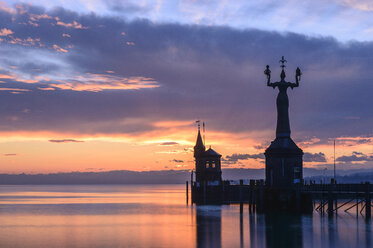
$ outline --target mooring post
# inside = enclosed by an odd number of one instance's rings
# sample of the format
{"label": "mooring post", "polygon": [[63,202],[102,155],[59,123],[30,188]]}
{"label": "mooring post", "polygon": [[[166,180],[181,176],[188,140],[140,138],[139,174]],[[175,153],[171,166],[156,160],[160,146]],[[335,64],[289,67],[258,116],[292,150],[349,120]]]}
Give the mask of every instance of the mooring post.
{"label": "mooring post", "polygon": [[370,183],[368,182],[366,182],[366,208],[365,206],[366,212],[365,216],[367,220],[371,218],[371,204],[370,187]]}
{"label": "mooring post", "polygon": [[193,187],[193,169],[191,172],[190,185],[190,187],[191,191],[190,189],[191,193],[191,204],[192,204],[196,201],[194,200]]}
{"label": "mooring post", "polygon": [[253,189],[253,180],[250,180],[249,189],[249,213],[251,213],[252,209],[252,205]]}
{"label": "mooring post", "polygon": [[188,181],[186,181],[186,202],[188,205],[188,198],[189,200],[188,191],[188,187],[189,189],[188,185]]}
{"label": "mooring post", "polygon": [[222,203],[224,203],[225,199],[225,190],[224,181],[222,181]]}
{"label": "mooring post", "polygon": [[243,181],[241,178],[240,183],[239,190],[240,206],[240,213],[242,216],[243,210],[243,191],[242,193],[243,189]]}
{"label": "mooring post", "polygon": [[335,194],[334,201],[334,207],[335,213],[337,216],[338,212],[338,196],[339,195]]}
{"label": "mooring post", "polygon": [[333,216],[333,199],[332,190],[333,184],[329,184],[328,187],[328,214],[330,217]]}
{"label": "mooring post", "polygon": [[358,193],[356,193],[356,217],[358,218],[359,211],[358,213],[359,206],[358,208],[359,205],[359,202]]}
{"label": "mooring post", "polygon": [[258,190],[258,186],[257,188],[255,181],[253,184],[253,189],[252,193],[253,192],[252,196],[253,198],[252,197],[253,202],[251,203],[253,203],[252,208],[253,208],[253,212],[255,213],[256,207],[256,199]]}
{"label": "mooring post", "polygon": [[206,203],[206,181],[203,181],[203,201],[205,205]]}
{"label": "mooring post", "polygon": [[257,206],[258,204],[258,208],[257,211],[259,212],[263,212],[263,185],[261,181],[259,181],[259,189],[258,202]]}
{"label": "mooring post", "polygon": [[334,209],[337,216],[338,210],[338,194],[336,192],[338,192],[337,188],[337,184],[335,180],[334,183],[335,181],[334,188],[334,194],[335,192],[334,197],[333,199],[334,199],[335,208]]}

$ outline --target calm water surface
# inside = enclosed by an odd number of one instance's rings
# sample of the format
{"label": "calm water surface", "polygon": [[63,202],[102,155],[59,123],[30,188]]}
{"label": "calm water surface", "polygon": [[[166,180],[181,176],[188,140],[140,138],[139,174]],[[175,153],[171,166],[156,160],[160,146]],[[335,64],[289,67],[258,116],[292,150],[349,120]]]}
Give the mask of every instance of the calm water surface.
{"label": "calm water surface", "polygon": [[353,210],[350,215],[341,210],[336,218],[329,218],[318,213],[308,216],[282,215],[278,216],[248,214],[248,206],[244,206],[244,215],[240,217],[238,205],[222,206],[187,206],[185,200],[185,185],[172,185],[90,186],[49,186],[0,186],[0,247],[149,247],[339,247],[373,247],[372,238],[372,224],[366,222],[362,216],[357,217]]}

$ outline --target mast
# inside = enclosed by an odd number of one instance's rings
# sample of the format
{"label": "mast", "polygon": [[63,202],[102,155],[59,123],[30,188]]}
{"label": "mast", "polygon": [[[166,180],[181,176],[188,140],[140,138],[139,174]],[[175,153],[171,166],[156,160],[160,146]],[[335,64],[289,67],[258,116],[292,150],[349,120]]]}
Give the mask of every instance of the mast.
{"label": "mast", "polygon": [[206,146],[205,133],[205,122],[203,122],[203,141]]}
{"label": "mast", "polygon": [[336,171],[335,156],[335,139],[334,141],[334,184],[336,184]]}

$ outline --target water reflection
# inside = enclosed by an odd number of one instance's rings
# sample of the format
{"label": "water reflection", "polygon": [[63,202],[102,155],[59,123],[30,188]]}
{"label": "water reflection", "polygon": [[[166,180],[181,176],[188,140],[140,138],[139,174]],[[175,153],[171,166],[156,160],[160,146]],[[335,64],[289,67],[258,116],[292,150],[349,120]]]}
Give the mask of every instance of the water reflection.
{"label": "water reflection", "polygon": [[302,224],[302,215],[280,214],[266,214],[265,217],[265,225],[266,225],[265,229],[266,241],[267,247],[286,247],[290,248],[295,247],[302,247],[303,243]]}
{"label": "water reflection", "polygon": [[222,247],[221,232],[221,206],[201,206],[196,208],[196,227],[197,247],[199,248],[210,247],[214,247],[218,248]]}
{"label": "water reflection", "polygon": [[365,221],[363,216],[352,210],[349,215],[341,209],[336,216],[330,218],[317,212],[312,215],[268,215],[249,213],[248,205],[244,205],[242,215],[239,205],[205,206],[185,205],[185,189],[184,185],[140,186],[131,186],[0,186],[0,247],[37,247],[167,247],[224,247],[372,247],[372,223]]}

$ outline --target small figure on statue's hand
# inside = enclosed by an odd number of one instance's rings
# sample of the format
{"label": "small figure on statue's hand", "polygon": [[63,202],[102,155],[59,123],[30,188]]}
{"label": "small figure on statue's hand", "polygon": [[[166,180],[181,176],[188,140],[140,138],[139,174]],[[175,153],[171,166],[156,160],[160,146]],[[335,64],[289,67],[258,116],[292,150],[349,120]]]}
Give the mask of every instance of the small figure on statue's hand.
{"label": "small figure on statue's hand", "polygon": [[300,68],[298,67],[297,66],[296,73],[296,81],[300,81],[302,73],[301,72]]}
{"label": "small figure on statue's hand", "polygon": [[267,77],[267,85],[269,85],[271,77],[271,72],[269,68],[269,65],[266,65],[266,70],[265,68],[264,73]]}
{"label": "small figure on statue's hand", "polygon": [[271,71],[269,69],[269,65],[266,65],[266,70],[265,68],[264,74],[267,75],[267,78],[270,77]]}

